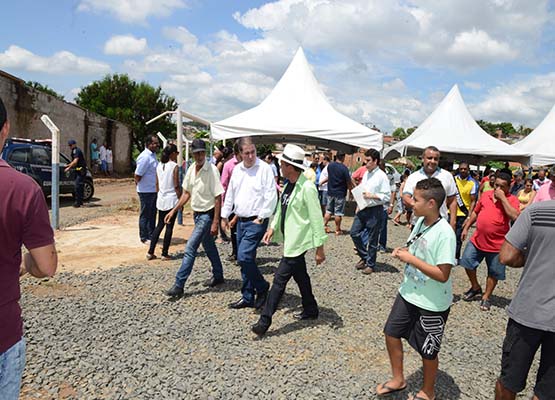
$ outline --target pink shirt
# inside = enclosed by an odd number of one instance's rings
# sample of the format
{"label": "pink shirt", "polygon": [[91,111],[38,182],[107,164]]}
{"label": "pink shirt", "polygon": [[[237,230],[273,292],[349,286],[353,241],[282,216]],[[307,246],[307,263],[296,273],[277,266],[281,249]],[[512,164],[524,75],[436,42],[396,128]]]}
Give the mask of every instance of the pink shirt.
{"label": "pink shirt", "polygon": [[533,201],[533,203],[544,201],[555,200],[555,189],[553,181],[552,183],[542,185],[536,193],[536,195]]}
{"label": "pink shirt", "polygon": [[222,196],[222,205],[224,202],[225,198],[225,194],[231,178],[233,170],[235,167],[239,162],[236,157],[235,155],[234,157],[226,162],[225,163],[222,170],[221,179],[221,183],[224,189],[224,193]]}

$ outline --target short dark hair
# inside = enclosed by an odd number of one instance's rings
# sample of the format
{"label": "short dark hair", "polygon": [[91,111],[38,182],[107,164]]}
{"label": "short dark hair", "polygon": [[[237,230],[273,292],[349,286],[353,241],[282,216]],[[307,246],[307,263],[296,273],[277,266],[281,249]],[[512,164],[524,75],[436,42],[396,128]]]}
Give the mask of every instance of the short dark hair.
{"label": "short dark hair", "polygon": [[161,157],[161,161],[163,164],[167,163],[170,159],[170,155],[175,152],[177,153],[178,151],[177,146],[174,144],[169,144],[163,149]]}
{"label": "short dark hair", "polygon": [[435,202],[438,209],[440,208],[444,201],[446,196],[445,190],[441,182],[436,178],[428,178],[418,182],[415,187],[415,190],[422,190],[422,195],[426,201],[433,199]]}
{"label": "short dark hair", "polygon": [[465,166],[470,167],[470,164],[466,161],[461,161],[459,164],[459,168],[463,165],[467,165]]}
{"label": "short dark hair", "polygon": [[364,153],[366,157],[371,157],[373,161],[374,160],[377,160],[378,164],[380,161],[380,154],[378,150],[370,148],[372,149],[369,149]]}
{"label": "short dark hair", "polygon": [[496,179],[500,179],[505,181],[510,185],[512,178],[508,173],[505,172],[501,172],[497,175]]}
{"label": "short dark hair", "polygon": [[424,155],[427,150],[431,150],[435,152],[438,152],[439,154],[440,150],[435,146],[430,145],[432,146],[428,146],[423,150],[422,154]]}
{"label": "short dark hair", "polygon": [[0,131],[3,127],[7,120],[7,112],[4,104],[1,98],[0,99]]}
{"label": "short dark hair", "polygon": [[330,161],[330,157],[327,155],[325,155],[324,158],[324,160],[329,162]]}
{"label": "short dark hair", "polygon": [[254,145],[252,138],[247,136],[248,137],[242,137],[238,139],[236,143],[237,143],[239,151],[240,152],[242,152],[244,146],[251,145],[251,144]]}
{"label": "short dark hair", "polygon": [[240,153],[239,146],[239,142],[240,141],[236,140],[233,145],[233,150],[235,154],[239,154]]}
{"label": "short dark hair", "polygon": [[341,152],[337,152],[336,157],[337,160],[342,161],[345,159],[345,153]]}
{"label": "short dark hair", "polygon": [[147,135],[145,142],[145,146],[146,144],[147,146],[153,142],[154,138],[156,138],[156,135],[152,134],[148,134],[150,135]]}

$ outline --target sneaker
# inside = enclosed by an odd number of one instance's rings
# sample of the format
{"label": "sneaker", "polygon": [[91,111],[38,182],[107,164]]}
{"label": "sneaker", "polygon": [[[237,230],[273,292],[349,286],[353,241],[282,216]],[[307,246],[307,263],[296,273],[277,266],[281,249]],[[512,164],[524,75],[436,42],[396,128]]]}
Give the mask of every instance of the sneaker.
{"label": "sneaker", "polygon": [[379,251],[377,252],[387,252],[387,251],[386,247],[382,246],[383,245],[379,245],[377,250]]}
{"label": "sneaker", "polygon": [[475,297],[480,296],[483,294],[481,286],[480,288],[479,288],[475,290],[471,288],[464,293],[462,298],[463,298],[464,301],[470,301],[474,299]]}
{"label": "sneaker", "polygon": [[172,288],[167,291],[166,290],[166,295],[173,298],[180,298],[182,297],[184,292],[183,288],[180,288],[174,285]]}

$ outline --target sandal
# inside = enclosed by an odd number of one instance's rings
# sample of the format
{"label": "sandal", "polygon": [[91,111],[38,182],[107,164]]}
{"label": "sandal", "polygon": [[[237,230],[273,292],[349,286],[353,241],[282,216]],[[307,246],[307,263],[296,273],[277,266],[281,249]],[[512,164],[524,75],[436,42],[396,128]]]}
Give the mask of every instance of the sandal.
{"label": "sandal", "polygon": [[343,231],[339,230],[341,231],[335,231],[335,235],[338,236],[343,235]]}
{"label": "sandal", "polygon": [[325,227],[325,233],[329,233],[328,234],[332,232],[330,228],[326,226]]}
{"label": "sandal", "polygon": [[162,255],[161,258],[162,261],[167,261],[172,260],[172,257],[168,255]]}
{"label": "sandal", "polygon": [[[416,393],[414,396],[410,397],[409,396],[409,400],[429,400],[425,398],[417,395]],[[430,399],[431,400],[435,400],[435,396],[434,398]]]}
{"label": "sandal", "polygon": [[462,298],[463,298],[464,301],[469,301],[473,300],[476,296],[481,296],[483,292],[481,287],[475,290],[471,288],[464,293]]}
{"label": "sandal", "polygon": [[[407,387],[406,383],[404,386],[403,386],[399,388],[393,388],[387,385],[387,384],[389,381],[383,383],[376,388],[376,394],[379,396],[389,395],[390,394],[405,390]],[[386,390],[386,392],[378,393],[378,389],[381,385],[381,388]]]}
{"label": "sandal", "polygon": [[491,301],[490,303],[489,299],[482,299],[481,303],[480,304],[480,309],[483,311],[489,311],[491,307]]}

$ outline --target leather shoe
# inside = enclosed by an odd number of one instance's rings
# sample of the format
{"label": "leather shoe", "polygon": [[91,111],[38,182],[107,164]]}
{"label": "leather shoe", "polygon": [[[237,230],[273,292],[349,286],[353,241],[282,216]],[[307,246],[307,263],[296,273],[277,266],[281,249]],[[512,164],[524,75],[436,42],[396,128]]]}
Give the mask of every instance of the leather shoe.
{"label": "leather shoe", "polygon": [[369,275],[373,273],[375,271],[370,267],[366,267],[360,271],[364,274]]}
{"label": "leather shoe", "polygon": [[247,302],[242,298],[241,299],[235,302],[229,304],[228,307],[232,309],[253,308],[253,305]]}
{"label": "leather shoe", "polygon": [[204,281],[204,286],[207,287],[215,287],[224,283],[224,279],[223,278],[215,279],[217,278],[213,278],[209,280],[205,282]]}
{"label": "leather shoe", "polygon": [[302,312],[293,314],[293,318],[297,319],[298,320],[314,320],[318,318],[318,314],[311,314],[305,313],[304,311]]}
{"label": "leather shoe", "polygon": [[257,294],[254,306],[257,309],[259,309],[263,307],[265,303],[268,296],[269,289],[267,289],[267,290],[258,294]]}
{"label": "leather shoe", "polygon": [[355,266],[355,267],[357,270],[361,270],[365,268],[366,268],[366,264],[364,260],[361,259]]}
{"label": "leather shoe", "polygon": [[174,285],[173,287],[166,292],[166,295],[170,297],[178,298],[182,297],[184,292],[183,289],[184,288],[180,288]]}
{"label": "leather shoe", "polygon": [[251,329],[252,331],[253,332],[259,336],[263,336],[267,331],[269,329],[269,325],[266,325],[260,322],[259,320],[256,324],[252,325]]}

